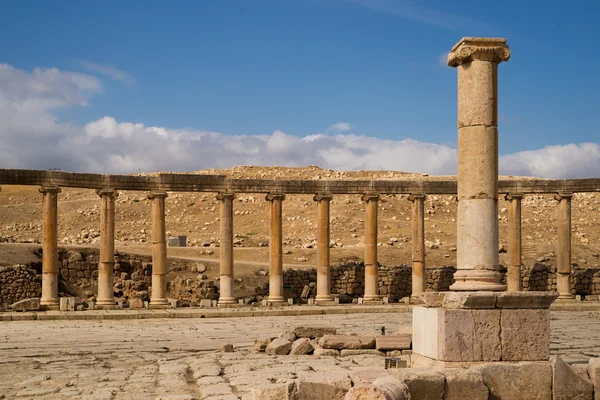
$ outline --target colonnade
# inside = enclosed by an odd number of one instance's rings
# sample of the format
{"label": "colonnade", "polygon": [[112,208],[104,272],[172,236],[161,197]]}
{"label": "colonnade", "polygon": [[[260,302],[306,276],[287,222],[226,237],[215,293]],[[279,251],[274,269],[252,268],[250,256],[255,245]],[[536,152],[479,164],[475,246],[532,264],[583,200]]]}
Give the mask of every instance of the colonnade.
{"label": "colonnade", "polygon": [[[43,196],[43,217],[42,240],[43,257],[41,305],[49,309],[59,309],[58,283],[59,279],[59,264],[57,242],[58,212],[57,208],[58,198],[61,188],[56,186],[44,186],[40,190]],[[98,189],[97,193],[101,200],[100,219],[100,256],[98,268],[98,288],[97,307],[102,308],[114,308],[113,285],[115,240],[115,200],[118,194],[114,189]],[[147,198],[151,200],[152,228],[152,292],[149,306],[156,308],[170,307],[166,294],[167,252],[165,217],[165,201],[168,196],[166,192],[151,192]],[[237,303],[234,292],[233,211],[234,192],[217,194],[220,205],[220,291],[219,304],[228,305]],[[269,193],[266,197],[270,211],[270,258],[268,303],[276,305],[286,303],[283,293],[282,209],[286,196],[281,193]],[[333,297],[330,292],[330,206],[333,196],[329,193],[319,193],[313,197],[317,207],[317,289],[315,301],[319,304],[333,303]],[[365,271],[365,281],[364,302],[379,302],[377,249],[378,239],[378,206],[380,197],[379,193],[365,193],[361,198],[365,205],[364,257]],[[571,266],[571,205],[572,193],[559,193],[554,197],[558,202],[557,287],[561,299],[572,299],[570,278]],[[508,238],[506,283],[508,291],[514,292],[522,290],[520,277],[522,264],[521,209],[522,193],[511,193],[504,196],[508,203]],[[407,199],[412,202],[412,295],[425,291],[426,283],[424,204],[427,196],[423,194],[412,194]]]}

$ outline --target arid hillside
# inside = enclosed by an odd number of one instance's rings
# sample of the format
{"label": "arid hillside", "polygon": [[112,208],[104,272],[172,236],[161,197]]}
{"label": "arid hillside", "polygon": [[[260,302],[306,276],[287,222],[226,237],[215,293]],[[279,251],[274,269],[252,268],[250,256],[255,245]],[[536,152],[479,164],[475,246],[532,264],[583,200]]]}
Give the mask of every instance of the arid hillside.
{"label": "arid hillside", "polygon": [[[187,235],[188,248],[169,248],[169,256],[208,260],[218,260],[219,222],[219,203],[212,193],[170,193],[167,199],[167,235]],[[3,186],[0,195],[0,243],[0,264],[14,264],[21,255],[11,243],[41,243],[41,196],[37,187]],[[245,265],[268,266],[269,223],[268,206],[263,194],[238,194],[234,204],[235,259]],[[283,204],[284,262],[287,266],[313,266],[316,261],[316,204],[309,195],[289,195]],[[61,247],[78,246],[94,247],[99,241],[99,199],[93,190],[66,189],[59,195],[59,243]],[[523,231],[524,263],[529,266],[542,257],[549,263],[555,262],[557,202],[549,195],[527,195],[523,201]],[[379,262],[385,265],[410,264],[410,203],[405,196],[388,195],[381,198],[379,206]],[[427,266],[456,265],[456,203],[454,197],[430,195],[426,201]],[[331,233],[332,261],[356,257],[363,259],[364,204],[358,195],[335,195],[331,207]],[[150,254],[150,203],[144,192],[121,192],[117,200],[116,233],[117,247],[120,251]],[[600,194],[576,194],[573,199],[573,262],[582,266],[600,266]],[[312,166],[304,168],[270,167],[236,167],[226,170],[202,170],[198,174],[223,174],[237,178],[292,179],[429,179],[421,175],[387,171],[368,171],[346,172],[325,170]],[[499,200],[500,245],[507,242],[507,202]],[[500,254],[501,264],[506,255]]]}

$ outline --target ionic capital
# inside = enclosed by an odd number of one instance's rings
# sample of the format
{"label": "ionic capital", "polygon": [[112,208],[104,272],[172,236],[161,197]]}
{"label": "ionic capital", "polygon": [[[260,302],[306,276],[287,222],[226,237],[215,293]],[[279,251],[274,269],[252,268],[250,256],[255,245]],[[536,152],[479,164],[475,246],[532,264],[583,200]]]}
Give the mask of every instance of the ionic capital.
{"label": "ionic capital", "polygon": [[361,196],[361,200],[368,203],[370,201],[378,201],[380,197],[380,195],[376,193],[366,193]]}
{"label": "ionic capital", "polygon": [[411,194],[408,196],[408,200],[412,202],[417,201],[415,200],[424,201],[427,197],[427,195],[425,194]]}
{"label": "ionic capital", "polygon": [[573,194],[574,193],[570,193],[567,192],[563,193],[557,193],[554,197],[555,200],[560,201],[564,198],[565,199],[569,200],[572,198]]}
{"label": "ionic capital", "polygon": [[229,192],[219,192],[216,197],[217,200],[222,201],[228,200],[232,201],[235,197],[235,193]]}
{"label": "ionic capital", "polygon": [[156,198],[157,199],[164,199],[169,196],[168,195],[167,192],[150,192],[147,197],[148,199],[152,200]]}
{"label": "ionic capital", "polygon": [[508,201],[516,200],[519,201],[524,197],[524,194],[520,193],[507,193],[504,198]]}
{"label": "ionic capital", "polygon": [[52,185],[48,186],[42,186],[39,190],[39,192],[44,194],[49,193],[59,193],[63,190],[58,186]]}
{"label": "ionic capital", "polygon": [[470,63],[472,60],[487,61],[499,64],[504,61],[508,61],[511,54],[505,38],[492,38],[470,37],[464,37],[454,46],[448,56],[448,65],[451,67],[456,67],[462,64]]}
{"label": "ionic capital", "polygon": [[285,194],[277,193],[268,193],[265,198],[265,200],[271,202],[277,200],[277,201],[281,201],[285,200],[286,197]]}
{"label": "ionic capital", "polygon": [[328,193],[317,193],[313,198],[313,200],[318,202],[325,201],[331,201],[332,199],[332,194]]}
{"label": "ionic capital", "polygon": [[118,197],[118,193],[115,189],[105,188],[103,189],[96,189],[95,192],[98,196],[102,197],[106,196],[114,199],[114,198]]}

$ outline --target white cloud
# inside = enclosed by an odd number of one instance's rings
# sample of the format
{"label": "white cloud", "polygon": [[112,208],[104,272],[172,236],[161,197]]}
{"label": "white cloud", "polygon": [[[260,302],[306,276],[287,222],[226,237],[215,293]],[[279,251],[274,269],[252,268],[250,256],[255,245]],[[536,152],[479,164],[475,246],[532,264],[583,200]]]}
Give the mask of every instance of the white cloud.
{"label": "white cloud", "polygon": [[[326,129],[336,134],[321,133],[297,137],[278,130],[266,135],[233,135],[189,129],[174,129],[116,120],[108,115],[83,126],[58,122],[53,112],[57,109],[86,105],[90,96],[103,91],[100,82],[92,76],[50,69],[36,69],[30,72],[0,64],[0,168],[27,168],[36,169],[59,168],[70,171],[109,173],[126,173],[161,170],[176,171],[191,171],[206,168],[226,168],[237,165],[268,165],[305,166],[313,164],[326,168],[348,170],[362,169],[375,170],[380,169],[437,174],[456,174],[457,152],[453,147],[409,139],[391,140],[345,133],[353,128],[346,122],[337,123]],[[600,145],[596,143],[545,147],[541,149],[511,154],[500,158],[500,172],[505,174],[563,178],[600,176]]]}
{"label": "white cloud", "polygon": [[82,60],[78,60],[78,62],[85,70],[102,75],[109,78],[113,80],[122,81],[131,86],[135,84],[136,82],[135,78],[130,74],[124,71],[118,69],[113,66],[104,64],[99,64],[88,61]]}

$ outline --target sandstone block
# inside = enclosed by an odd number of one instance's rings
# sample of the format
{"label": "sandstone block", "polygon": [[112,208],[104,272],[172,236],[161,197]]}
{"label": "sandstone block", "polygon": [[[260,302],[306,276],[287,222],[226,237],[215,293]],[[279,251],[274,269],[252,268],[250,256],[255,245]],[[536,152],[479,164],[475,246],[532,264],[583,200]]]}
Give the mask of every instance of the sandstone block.
{"label": "sandstone block", "polygon": [[337,335],[325,335],[319,339],[319,345],[326,349],[371,349],[375,348],[375,338],[367,336],[338,335]]}
{"label": "sandstone block", "polygon": [[16,302],[11,305],[12,310],[15,311],[21,312],[28,311],[35,311],[40,310],[40,299],[38,298],[30,298],[32,299],[27,299]]}
{"label": "sandstone block", "polygon": [[466,399],[473,400],[487,400],[489,395],[488,389],[484,383],[480,372],[475,370],[465,369],[449,369],[445,371],[445,383],[444,400],[462,400]]}
{"label": "sandstone block", "polygon": [[548,309],[558,296],[558,293],[546,292],[501,292],[497,294],[496,308],[515,309]]}
{"label": "sandstone block", "polygon": [[346,394],[351,388],[351,381],[347,372],[336,372],[320,373],[300,371],[296,382],[297,394],[296,400],[313,400],[317,399],[338,400],[343,400]]}
{"label": "sandstone block", "polygon": [[500,336],[502,351],[502,360],[507,361],[541,361],[548,360],[549,354],[549,310],[539,309],[523,310],[525,309],[503,309],[501,312],[501,329]]}
{"label": "sandstone block", "polygon": [[318,356],[340,356],[340,351],[338,350],[333,349],[315,348],[313,355]]}
{"label": "sandstone block", "polygon": [[501,359],[500,332],[500,320],[501,314],[500,310],[477,310],[455,309],[437,309],[439,320],[438,353],[437,357],[432,357],[444,361],[497,361]]}
{"label": "sandstone block", "polygon": [[301,326],[295,328],[294,331],[295,335],[299,338],[312,338],[310,339],[320,338],[325,335],[336,335],[336,327],[314,326]]}
{"label": "sandstone block", "polygon": [[551,356],[552,371],[552,400],[593,400],[594,388],[592,382],[588,379],[576,373],[573,368],[561,359],[560,356]]}
{"label": "sandstone block", "polygon": [[254,400],[291,400],[295,399],[295,384],[292,382],[286,382],[288,383],[276,384],[271,384],[263,385],[253,388],[252,393],[250,398]]}
{"label": "sandstone block", "polygon": [[293,343],[286,339],[282,338],[276,338],[266,346],[265,352],[270,355],[285,355],[289,354]]}
{"label": "sandstone block", "polygon": [[411,348],[411,334],[403,334],[405,335],[381,336],[376,336],[376,349],[383,351],[400,350],[407,350]]}
{"label": "sandstone block", "polygon": [[390,374],[398,379],[408,387],[410,394],[410,398],[415,399],[442,400],[444,393],[444,376],[441,372],[419,368],[404,368],[400,369],[390,369],[388,370]]}
{"label": "sandstone block", "polygon": [[267,349],[266,348],[272,340],[269,338],[265,338],[267,339],[258,339],[254,341],[254,348],[256,351],[263,352]]}
{"label": "sandstone block", "polygon": [[387,376],[389,377],[378,378],[372,385],[353,387],[346,395],[345,400],[410,400],[410,394],[407,385],[396,378]]}
{"label": "sandstone block", "polygon": [[594,387],[594,400],[600,400],[600,358],[590,358],[587,369],[588,375]]}
{"label": "sandstone block", "polygon": [[291,342],[294,342],[296,339],[297,338],[295,333],[292,331],[283,331],[285,332],[281,332],[279,335],[280,338],[283,338]]}
{"label": "sandstone block", "polygon": [[491,399],[508,400],[543,400],[552,399],[552,369],[549,362],[527,362],[507,363],[504,362],[500,363],[490,363],[472,367],[480,372],[484,383],[489,390]]}
{"label": "sandstone block", "polygon": [[297,340],[295,340],[292,344],[291,349],[289,354],[292,355],[305,355],[310,354],[314,350],[310,340],[309,338],[301,338]]}
{"label": "sandstone block", "polygon": [[493,292],[446,292],[442,302],[442,308],[455,309],[493,309],[496,305],[496,294]]}
{"label": "sandstone block", "polygon": [[219,351],[222,352],[226,353],[230,353],[235,351],[233,344],[224,344],[219,347]]}
{"label": "sandstone block", "polygon": [[370,355],[385,356],[385,353],[375,349],[342,349],[339,354],[343,357],[347,356],[366,355]]}

